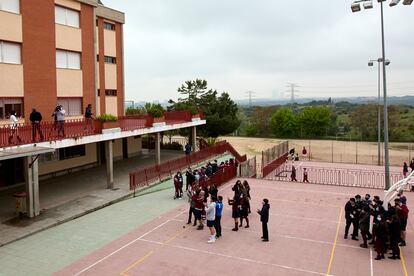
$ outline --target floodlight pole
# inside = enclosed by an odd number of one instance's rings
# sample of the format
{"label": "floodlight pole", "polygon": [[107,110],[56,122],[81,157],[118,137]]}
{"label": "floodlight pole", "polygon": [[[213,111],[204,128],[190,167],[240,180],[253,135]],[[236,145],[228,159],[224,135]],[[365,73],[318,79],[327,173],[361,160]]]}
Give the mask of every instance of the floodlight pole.
{"label": "floodlight pole", "polygon": [[389,140],[388,129],[388,118],[387,95],[386,72],[385,44],[384,19],[383,6],[383,1],[380,2],[381,10],[381,27],[382,45],[382,49],[383,81],[384,115],[384,151],[385,173],[385,190],[388,190],[390,187],[390,181],[389,160],[389,149],[388,144]]}
{"label": "floodlight pole", "polygon": [[378,107],[377,117],[378,115],[377,121],[378,127],[377,125],[378,131],[378,166],[381,166],[381,113],[381,107],[380,103],[381,95],[381,77],[380,63],[378,62],[377,61],[378,65],[378,105],[377,109]]}

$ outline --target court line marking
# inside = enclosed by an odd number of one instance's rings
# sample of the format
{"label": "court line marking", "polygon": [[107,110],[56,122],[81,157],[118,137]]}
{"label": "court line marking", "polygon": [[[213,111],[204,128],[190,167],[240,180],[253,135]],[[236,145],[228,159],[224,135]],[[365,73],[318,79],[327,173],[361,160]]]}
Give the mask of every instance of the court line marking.
{"label": "court line marking", "polygon": [[[287,235],[273,234],[273,236],[283,238],[291,239],[295,240],[304,241],[315,243],[330,245],[333,245],[333,242],[316,240],[313,239],[303,238],[292,236]],[[348,248],[356,249],[360,250],[364,250],[364,249],[358,246],[349,245],[345,244],[337,244],[337,246]],[[261,232],[247,229],[244,229],[240,231],[247,232],[257,234],[261,234]],[[172,221],[183,222],[185,222],[185,220],[173,219],[172,220]],[[229,230],[233,229],[230,227],[222,227],[222,229]]]}
{"label": "court line marking", "polygon": [[138,265],[144,261],[154,253],[154,251],[151,251],[144,256],[135,262],[119,274],[122,276],[129,276],[129,274],[127,272]]}
{"label": "court line marking", "polygon": [[167,220],[155,227],[145,233],[137,238],[128,243],[114,251],[102,258],[92,264],[80,271],[73,275],[76,276],[77,276],[87,271],[98,264],[117,253],[127,247],[156,230],[160,228],[172,220]]}
{"label": "court line marking", "polygon": [[[289,266],[282,265],[255,260],[253,259],[234,256],[220,253],[218,253],[206,250],[202,250],[184,246],[176,245],[171,245],[160,242],[149,240],[144,239],[140,239],[140,241],[146,242],[169,247],[172,247],[189,251],[200,253],[227,258],[247,262],[263,265],[267,265],[276,267],[288,270],[292,270],[305,273],[317,275],[327,275],[324,273],[302,269]],[[328,276],[332,276],[334,275],[330,275]]]}
{"label": "court line marking", "polygon": [[[255,189],[258,188],[263,188],[275,190],[281,191],[279,190],[292,191],[303,193],[303,192],[312,193],[316,193],[331,194],[338,195],[351,196],[354,194],[348,193],[333,192],[327,191],[320,191],[316,190],[300,189],[284,188],[280,188],[280,187],[276,189],[275,188],[263,187],[259,185],[256,187],[255,185]],[[330,187],[342,187],[340,186],[327,186]],[[350,188],[351,187],[343,186],[344,187]],[[319,184],[322,185],[324,184]],[[298,183],[300,183],[299,181]],[[361,188],[363,188],[362,186]]]}
{"label": "court line marking", "polygon": [[[160,228],[172,220],[170,218],[162,223],[135,239],[121,247],[107,255],[80,271],[73,275],[77,276],[87,271],[98,264],[117,253],[127,247],[139,240],[147,235]],[[175,216],[172,218],[174,219],[178,217],[184,213],[188,211],[184,209],[184,210],[180,212]],[[228,183],[222,190],[221,188],[222,191],[227,189],[227,188],[231,187],[231,183]],[[183,201],[183,205],[185,204]]]}
{"label": "court line marking", "polygon": [[400,252],[400,256],[401,262],[403,268],[404,274],[404,276],[408,276],[408,274],[406,266],[404,257],[402,248],[400,246],[399,248]]}
{"label": "court line marking", "polygon": [[372,276],[374,275],[373,264],[373,255],[372,248],[370,248],[370,275]]}
{"label": "court line marking", "polygon": [[[320,206],[327,207],[342,208],[342,206],[338,205],[334,205],[322,203],[314,203],[303,201],[305,202],[300,202],[296,200],[296,201],[294,200],[278,199],[266,197],[270,200],[268,201],[275,201],[291,203],[301,204],[315,206],[322,207]],[[258,199],[262,200],[262,197],[259,197],[253,196],[252,199]]]}
{"label": "court line marking", "polygon": [[295,219],[299,219],[312,221],[323,222],[338,223],[337,221],[331,220],[326,220],[314,218],[303,217],[297,216],[293,216],[281,214],[270,214],[270,216],[285,217]]}
{"label": "court line marking", "polygon": [[343,209],[340,209],[340,212],[337,225],[336,234],[335,238],[331,252],[331,254],[327,271],[326,275],[330,275],[332,265],[334,257],[335,249],[336,247],[339,234],[340,225],[341,225],[340,223],[342,219]]}

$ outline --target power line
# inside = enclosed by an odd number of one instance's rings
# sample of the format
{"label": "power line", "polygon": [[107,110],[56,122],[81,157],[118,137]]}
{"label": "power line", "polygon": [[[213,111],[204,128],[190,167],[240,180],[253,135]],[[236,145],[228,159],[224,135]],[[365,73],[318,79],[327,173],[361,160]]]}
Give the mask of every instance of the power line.
{"label": "power line", "polygon": [[290,97],[292,105],[295,101],[295,95],[300,91],[295,88],[299,87],[299,85],[295,83],[288,83],[287,87],[291,89],[290,90],[286,92],[290,93]]}
{"label": "power line", "polygon": [[255,92],[253,91],[247,91],[246,93],[248,94],[249,100],[249,106],[251,109],[252,105],[252,99],[254,96]]}

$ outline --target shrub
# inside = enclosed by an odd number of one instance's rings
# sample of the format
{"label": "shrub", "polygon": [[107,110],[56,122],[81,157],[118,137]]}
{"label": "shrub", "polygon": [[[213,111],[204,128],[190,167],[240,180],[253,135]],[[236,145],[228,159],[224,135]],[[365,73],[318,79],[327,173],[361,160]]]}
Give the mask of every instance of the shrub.
{"label": "shrub", "polygon": [[103,122],[114,122],[118,120],[119,119],[115,116],[110,114],[103,114],[96,118],[100,121]]}
{"label": "shrub", "polygon": [[172,142],[170,143],[165,143],[161,144],[161,149],[172,150],[183,151],[183,147],[180,143],[176,142]]}

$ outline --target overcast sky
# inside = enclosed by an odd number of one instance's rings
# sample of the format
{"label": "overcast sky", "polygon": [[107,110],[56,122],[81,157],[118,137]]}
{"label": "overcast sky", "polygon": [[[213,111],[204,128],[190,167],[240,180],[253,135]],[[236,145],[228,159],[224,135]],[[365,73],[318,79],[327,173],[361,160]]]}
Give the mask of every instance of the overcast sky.
{"label": "overcast sky", "polygon": [[[275,98],[287,97],[287,83],[298,83],[300,91],[297,96],[301,98],[318,97],[377,96],[377,67],[367,67],[367,61],[381,56],[380,5],[374,0],[374,9],[352,13],[350,7],[352,1],[346,0],[170,0],[102,0],[106,6],[126,12],[125,35],[125,62],[126,100],[143,101],[159,101],[178,98],[177,89],[184,81],[199,78],[207,80],[210,88],[228,92],[235,99],[246,99],[248,90],[254,91],[256,98],[270,97]],[[414,95],[414,4],[408,7],[401,4],[390,9],[388,0],[385,10],[386,54],[391,63],[387,71],[389,94],[394,96]]]}

